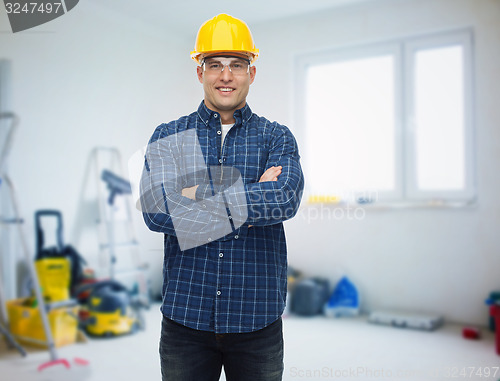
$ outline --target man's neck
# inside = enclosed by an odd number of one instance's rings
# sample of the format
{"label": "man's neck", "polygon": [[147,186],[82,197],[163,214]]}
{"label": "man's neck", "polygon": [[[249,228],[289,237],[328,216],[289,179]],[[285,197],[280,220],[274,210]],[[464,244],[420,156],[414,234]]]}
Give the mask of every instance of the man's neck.
{"label": "man's neck", "polygon": [[220,113],[221,121],[222,124],[231,124],[235,123],[234,112],[230,111],[228,112],[218,112]]}
{"label": "man's neck", "polygon": [[238,109],[242,109],[246,104],[246,102],[242,105],[244,106],[239,107],[235,110],[224,111],[218,110],[213,110],[205,101],[205,105],[209,110],[217,112],[220,114],[221,122],[223,124],[233,124],[236,122],[234,116],[234,112],[238,110]]}

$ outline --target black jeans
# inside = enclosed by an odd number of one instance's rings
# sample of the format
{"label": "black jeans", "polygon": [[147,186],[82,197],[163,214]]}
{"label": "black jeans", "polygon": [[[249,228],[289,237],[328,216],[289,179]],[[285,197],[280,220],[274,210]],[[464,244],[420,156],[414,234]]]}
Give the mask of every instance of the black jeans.
{"label": "black jeans", "polygon": [[216,334],[212,332],[193,330],[163,317],[160,344],[160,353],[162,381],[218,381],[223,365],[227,381],[281,381],[283,372],[283,345],[282,322],[281,318],[263,329],[249,333]]}

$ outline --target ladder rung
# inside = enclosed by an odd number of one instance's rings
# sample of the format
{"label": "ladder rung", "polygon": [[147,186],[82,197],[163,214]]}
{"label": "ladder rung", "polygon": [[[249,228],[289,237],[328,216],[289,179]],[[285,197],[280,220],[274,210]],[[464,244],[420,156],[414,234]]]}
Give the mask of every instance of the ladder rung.
{"label": "ladder rung", "polygon": [[142,265],[146,267],[140,267],[133,269],[127,269],[119,270],[115,270],[114,275],[119,277],[121,275],[123,276],[128,275],[135,274],[143,272],[147,269],[147,265]]}
{"label": "ladder rung", "polygon": [[3,224],[20,224],[24,223],[24,219],[10,218],[2,218],[0,221]]}
{"label": "ladder rung", "polygon": [[[138,242],[136,241],[133,241],[129,242],[125,242],[117,243],[113,244],[113,247],[126,247],[135,246],[139,246]],[[106,249],[110,248],[110,245],[107,243],[103,243],[99,245],[101,249]]]}

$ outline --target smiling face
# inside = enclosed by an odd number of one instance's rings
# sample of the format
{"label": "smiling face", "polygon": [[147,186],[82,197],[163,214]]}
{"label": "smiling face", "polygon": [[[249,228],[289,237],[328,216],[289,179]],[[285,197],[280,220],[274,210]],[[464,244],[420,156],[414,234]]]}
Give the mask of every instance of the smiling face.
{"label": "smiling face", "polygon": [[245,106],[250,84],[252,84],[255,78],[256,70],[253,66],[249,68],[248,73],[246,70],[242,73],[235,73],[230,70],[228,66],[223,66],[224,70],[210,70],[208,66],[210,62],[220,62],[233,65],[241,61],[245,66],[247,61],[240,58],[235,57],[233,52],[230,57],[219,53],[216,58],[207,57],[205,60],[205,69],[202,65],[197,68],[197,72],[199,80],[203,85],[204,91],[204,101],[206,106],[210,109],[220,113],[221,117],[222,123],[234,123],[233,115],[236,110]]}

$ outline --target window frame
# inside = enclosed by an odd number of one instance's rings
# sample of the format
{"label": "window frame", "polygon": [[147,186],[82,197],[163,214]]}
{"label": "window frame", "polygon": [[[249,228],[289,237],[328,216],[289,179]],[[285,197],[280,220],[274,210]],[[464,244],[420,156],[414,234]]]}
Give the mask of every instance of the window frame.
{"label": "window frame", "polygon": [[[405,174],[406,198],[414,200],[422,200],[437,199],[453,201],[462,201],[473,200],[476,196],[475,173],[475,159],[474,144],[475,138],[473,128],[473,100],[472,35],[471,31],[460,31],[422,37],[409,40],[405,43],[404,59],[408,64],[404,81],[410,86],[405,86],[405,111],[406,118],[404,122],[406,137],[406,148],[405,157],[407,170]],[[422,190],[417,187],[417,171],[416,140],[412,126],[415,113],[415,103],[413,90],[415,86],[415,62],[413,58],[419,50],[450,47],[459,45],[463,48],[463,62],[464,120],[464,171],[465,178],[463,190]]]}
{"label": "window frame", "polygon": [[[389,191],[367,190],[370,195],[376,194],[376,198],[368,201],[374,201],[398,204],[414,204],[424,202],[440,205],[457,202],[468,204],[476,201],[475,162],[475,143],[473,106],[473,29],[456,30],[405,37],[387,41],[378,41],[361,44],[326,48],[319,51],[305,52],[294,56],[293,76],[294,80],[293,102],[295,111],[294,120],[297,126],[303,127],[296,129],[297,140],[306,143],[311,137],[307,135],[306,116],[306,89],[307,71],[309,67],[322,64],[374,57],[389,54],[394,56],[394,112],[395,172],[394,176],[395,190]],[[463,47],[464,97],[465,186],[463,190],[427,191],[417,189],[416,155],[416,140],[411,131],[414,109],[414,62],[412,58],[418,50],[440,47],[454,46],[459,44]],[[306,171],[309,165],[307,152],[303,152],[302,157],[304,168]],[[305,196],[328,196],[313,194],[306,181]],[[346,202],[356,201],[356,195]]]}

